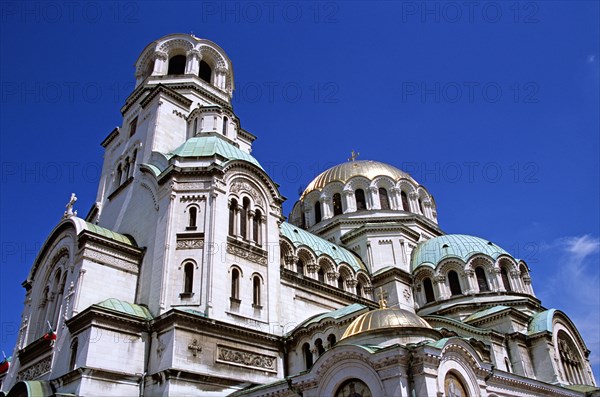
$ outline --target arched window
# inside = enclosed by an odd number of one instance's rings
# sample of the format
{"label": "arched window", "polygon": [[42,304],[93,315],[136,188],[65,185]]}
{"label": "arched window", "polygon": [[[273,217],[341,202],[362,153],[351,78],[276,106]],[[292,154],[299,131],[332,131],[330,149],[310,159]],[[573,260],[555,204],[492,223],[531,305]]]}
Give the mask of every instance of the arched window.
{"label": "arched window", "polygon": [[324,268],[319,268],[318,273],[317,271],[318,281],[319,281],[323,283],[325,282],[325,273],[323,269]]}
{"label": "arched window", "polygon": [[236,214],[238,205],[237,200],[233,199],[232,199],[229,206],[229,235],[231,236],[235,236],[236,222]]}
{"label": "arched window", "polygon": [[501,267],[501,276],[504,288],[507,292],[511,292],[512,290],[510,283],[509,276],[508,278],[508,273],[505,267]]}
{"label": "arched window", "polygon": [[190,230],[195,230],[197,227],[197,208],[195,207],[190,207],[189,210],[189,214],[188,225],[187,229]]}
{"label": "arched window", "polygon": [[512,372],[510,363],[507,357],[505,357],[504,360],[505,365],[507,373],[508,372]]}
{"label": "arched window", "polygon": [[448,272],[448,279],[451,292],[452,297],[453,296],[462,294],[462,290],[460,284],[458,274],[454,271],[452,270]]}
{"label": "arched window", "polygon": [[198,133],[198,118],[195,118],[194,121],[193,126],[193,130],[191,135],[194,136]]}
{"label": "arched window", "polygon": [[563,331],[559,331],[558,336],[558,351],[563,369],[565,380],[572,384],[587,384],[583,374],[582,361],[577,349],[571,340],[571,338]]}
{"label": "arched window", "polygon": [[190,262],[189,262],[184,265],[184,288],[183,293],[189,295],[191,295],[193,290],[193,282],[194,264]]}
{"label": "arched window", "polygon": [[130,167],[129,159],[128,156],[125,160],[123,167],[123,172],[124,178],[122,178],[126,181],[128,179],[129,175],[129,171]]}
{"label": "arched window", "polygon": [[332,348],[336,343],[336,336],[333,334],[329,334],[327,338],[328,342],[328,348]]}
{"label": "arched window", "polygon": [[461,378],[456,374],[452,371],[448,372],[444,381],[444,386],[445,396],[454,396],[469,397],[467,390]]}
{"label": "arched window", "polygon": [[[61,271],[62,270],[58,269],[55,275],[53,290],[54,290],[54,297],[53,306],[50,310],[51,310],[49,320],[55,330],[58,326],[58,322],[60,314],[63,294],[63,290],[64,284],[61,284]],[[65,276],[66,278],[66,271]]]}
{"label": "arched window", "polygon": [[262,244],[261,243],[260,234],[261,233],[262,215],[260,211],[261,210],[256,210],[253,220],[253,241],[258,245]]}
{"label": "arched window", "polygon": [[73,370],[76,369],[77,354],[78,348],[78,338],[75,338],[72,342],[70,348],[69,370]]}
{"label": "arched window", "polygon": [[339,276],[337,280],[337,287],[342,290],[344,290],[344,279],[342,275],[339,275]]}
{"label": "arched window", "polygon": [[296,272],[299,274],[304,275],[304,262],[302,259],[298,259],[298,260],[296,263]]}
{"label": "arched window", "polygon": [[315,342],[315,347],[319,357],[320,356],[325,352],[325,351],[322,340],[319,337]]}
{"label": "arched window", "polygon": [[475,272],[476,277],[478,284],[480,293],[481,292],[486,292],[490,290],[488,284],[484,269],[481,267],[476,267]]}
{"label": "arched window", "polygon": [[320,222],[322,218],[321,211],[321,205],[320,201],[317,201],[314,206],[315,216],[315,224]]}
{"label": "arched window", "polygon": [[204,61],[200,61],[199,70],[199,77],[203,80],[208,83],[211,83],[212,68]]}
{"label": "arched window", "polygon": [[239,285],[240,273],[238,269],[237,268],[233,268],[231,272],[231,299],[238,300],[239,302]]}
{"label": "arched window", "polygon": [[136,160],[137,154],[137,150],[134,150],[132,156],[132,158],[130,164],[131,164],[130,169],[130,177],[134,177],[133,176],[135,169]]}
{"label": "arched window", "polygon": [[363,295],[363,286],[362,282],[358,281],[356,285],[356,295],[360,296],[361,298]]}
{"label": "arched window", "polygon": [[223,135],[226,136],[227,136],[228,128],[228,119],[225,115],[225,117],[223,117]]}
{"label": "arched window", "polygon": [[336,215],[340,215],[343,213],[341,197],[340,193],[335,193],[332,199],[334,216]]}
{"label": "arched window", "polygon": [[390,208],[390,204],[387,190],[384,188],[379,188],[379,196],[380,206],[382,210],[389,210]]}
{"label": "arched window", "polygon": [[256,307],[260,307],[261,305],[261,280],[259,276],[255,275],[253,278],[253,306]]}
{"label": "arched window", "polygon": [[181,75],[185,73],[186,57],[183,55],[177,55],[170,58],[168,66],[168,70],[167,74],[170,75]]}
{"label": "arched window", "polygon": [[423,286],[425,294],[426,302],[427,303],[433,302],[435,301],[435,297],[432,282],[430,278],[425,278],[423,281]]}
{"label": "arched window", "polygon": [[247,239],[247,221],[250,204],[250,202],[248,198],[244,198],[240,216],[241,217],[240,228],[240,232],[241,236],[245,239]]}
{"label": "arched window", "polygon": [[366,202],[364,190],[358,188],[355,192],[356,207],[357,211],[364,210],[366,209]]}
{"label": "arched window", "polygon": [[304,343],[302,347],[303,354],[305,363],[305,368],[308,370],[312,367],[313,363],[313,358],[309,343]]}
{"label": "arched window", "polygon": [[407,192],[401,191],[401,196],[402,206],[404,211],[410,211],[410,207],[408,197],[406,193]]}
{"label": "arched window", "polygon": [[425,214],[424,212],[422,200],[419,197],[418,201],[419,209],[421,214],[423,215]]}
{"label": "arched window", "polygon": [[122,176],[123,174],[121,164],[119,164],[117,168],[117,170],[115,178],[115,187],[119,187],[121,184]]}

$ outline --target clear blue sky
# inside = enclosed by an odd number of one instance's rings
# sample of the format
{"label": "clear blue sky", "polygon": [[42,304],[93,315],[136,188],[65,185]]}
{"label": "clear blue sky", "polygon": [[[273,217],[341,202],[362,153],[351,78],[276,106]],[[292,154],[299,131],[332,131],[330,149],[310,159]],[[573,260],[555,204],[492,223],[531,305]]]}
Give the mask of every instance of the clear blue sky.
{"label": "clear blue sky", "polygon": [[352,149],[360,152],[360,158],[384,161],[406,170],[433,194],[437,202],[440,226],[447,232],[472,234],[492,240],[531,265],[534,290],[545,306],[563,309],[575,321],[591,350],[596,377],[600,378],[599,141],[599,2],[466,2],[428,2],[425,9],[422,2],[178,2],[31,2],[3,1],[0,5],[1,112],[0,119],[1,158],[0,205],[1,224],[0,345],[9,355],[14,345],[25,293],[21,286],[36,253],[61,216],[71,192],[76,192],[79,215],[85,216],[95,198],[102,157],[101,141],[121,120],[119,110],[134,83],[133,63],[146,44],[164,35],[177,32],[191,33],[218,43],[233,60],[236,84],[234,107],[244,128],[258,136],[253,153],[282,189],[287,215],[300,189],[322,170],[347,159]]}

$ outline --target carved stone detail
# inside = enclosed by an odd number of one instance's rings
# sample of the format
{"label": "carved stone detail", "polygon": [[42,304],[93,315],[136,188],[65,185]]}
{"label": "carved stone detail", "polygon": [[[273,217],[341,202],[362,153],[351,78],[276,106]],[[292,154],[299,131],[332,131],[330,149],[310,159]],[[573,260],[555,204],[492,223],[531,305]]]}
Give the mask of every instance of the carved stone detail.
{"label": "carved stone detail", "polygon": [[245,182],[237,181],[232,183],[230,189],[231,192],[236,193],[243,191],[247,192],[254,200],[258,206],[263,206],[263,201],[259,193],[249,184]]}
{"label": "carved stone detail", "polygon": [[197,339],[193,339],[192,343],[189,344],[187,349],[191,351],[193,356],[196,357],[202,350],[202,346],[199,344]]}
{"label": "carved stone detail", "polygon": [[204,239],[194,238],[183,238],[177,240],[177,244],[176,249],[202,249],[204,245]]}
{"label": "carved stone detail", "polygon": [[109,266],[114,267],[121,270],[132,273],[137,274],[139,270],[137,263],[129,262],[128,258],[126,258],[115,256],[115,252],[108,253],[98,249],[98,246],[93,249],[86,248],[83,253],[83,257],[91,260],[98,263]]}
{"label": "carved stone detail", "polygon": [[251,250],[229,243],[228,242],[226,249],[227,253],[243,258],[261,265],[267,265],[267,258],[266,254],[261,254],[253,252]]}
{"label": "carved stone detail", "polygon": [[276,357],[269,356],[257,353],[249,352],[228,347],[222,346],[218,346],[217,362],[221,362],[245,367],[254,369],[265,370],[272,372],[276,372]]}
{"label": "carved stone detail", "polygon": [[51,370],[51,364],[52,356],[48,356],[25,369],[19,372],[17,376],[17,381],[23,381],[35,379]]}

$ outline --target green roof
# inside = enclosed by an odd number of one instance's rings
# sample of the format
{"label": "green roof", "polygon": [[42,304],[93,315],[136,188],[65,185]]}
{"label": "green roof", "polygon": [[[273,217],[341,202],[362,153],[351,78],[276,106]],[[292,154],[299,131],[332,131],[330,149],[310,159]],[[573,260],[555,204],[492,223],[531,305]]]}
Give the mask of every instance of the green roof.
{"label": "green roof", "polygon": [[99,235],[122,243],[128,245],[132,246],[136,246],[135,242],[130,238],[122,234],[117,233],[110,230],[88,222],[86,220],[85,225],[86,230]]}
{"label": "green roof", "polygon": [[556,311],[555,309],[551,309],[540,312],[534,315],[529,324],[528,329],[528,334],[530,335],[535,334],[541,332],[552,332],[553,325],[552,324],[554,315]]}
{"label": "green roof", "polygon": [[362,270],[367,271],[365,266],[360,259],[348,250],[310,233],[300,228],[294,226],[286,222],[283,222],[280,227],[281,233],[291,241],[296,248],[303,245],[312,249],[317,256],[324,254],[329,256],[339,265],[341,262],[346,263],[352,267],[354,271]]}
{"label": "green roof", "polygon": [[496,313],[500,312],[507,309],[511,309],[507,306],[502,305],[498,305],[490,308],[487,308],[476,312],[464,319],[464,322],[470,322],[487,316]]}
{"label": "green roof", "polygon": [[149,310],[145,307],[140,305],[134,304],[114,298],[109,298],[95,305],[101,307],[111,310],[122,313],[128,314],[133,316],[142,318],[146,320],[151,320],[153,317]]}
{"label": "green roof", "polygon": [[338,319],[368,308],[362,304],[354,303],[353,304],[331,311],[316,315],[306,320],[297,327],[296,329],[300,327],[305,327],[319,322],[324,319],[329,318],[337,320]]}
{"label": "green roof", "polygon": [[221,137],[208,135],[190,138],[183,144],[168,154],[166,155],[169,159],[175,156],[185,158],[189,157],[193,158],[198,157],[211,157],[216,154],[221,156],[230,161],[237,160],[244,160],[262,169],[262,168],[256,159],[248,153],[244,152]]}
{"label": "green roof", "polygon": [[478,237],[459,234],[450,234],[433,238],[418,244],[412,254],[411,267],[411,272],[420,266],[425,265],[434,268],[443,260],[447,258],[457,258],[465,262],[472,256],[476,254],[484,254],[496,259],[501,255],[510,255],[508,252],[493,243]]}

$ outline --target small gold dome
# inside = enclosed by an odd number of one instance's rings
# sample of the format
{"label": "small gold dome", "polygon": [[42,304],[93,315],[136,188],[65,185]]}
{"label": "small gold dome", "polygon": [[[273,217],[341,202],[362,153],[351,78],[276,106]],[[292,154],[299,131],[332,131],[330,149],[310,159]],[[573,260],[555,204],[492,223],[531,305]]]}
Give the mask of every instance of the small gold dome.
{"label": "small gold dome", "polygon": [[403,309],[395,308],[381,308],[363,314],[354,320],[346,330],[342,336],[341,340],[348,338],[352,336],[367,332],[392,328],[423,328],[432,329],[432,327],[423,319],[414,313]]}
{"label": "small gold dome", "polygon": [[309,184],[302,195],[302,198],[312,191],[321,189],[331,182],[338,181],[342,183],[346,183],[351,178],[355,176],[363,176],[370,180],[380,176],[387,176],[391,178],[395,181],[404,178],[414,181],[408,174],[388,164],[370,160],[361,160],[357,161],[349,161],[330,168],[319,175]]}

